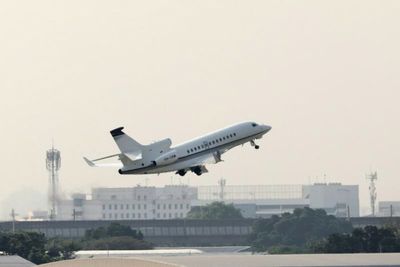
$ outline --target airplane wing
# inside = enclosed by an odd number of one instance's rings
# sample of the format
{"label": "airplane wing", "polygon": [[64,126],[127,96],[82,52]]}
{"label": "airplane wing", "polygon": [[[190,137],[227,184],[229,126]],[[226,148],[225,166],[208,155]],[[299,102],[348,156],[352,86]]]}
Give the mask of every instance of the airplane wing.
{"label": "airplane wing", "polygon": [[209,153],[204,155],[197,158],[192,163],[190,167],[201,166],[202,166],[206,164],[215,164],[223,160],[221,158],[221,153],[217,151],[218,152]]}
{"label": "airplane wing", "polygon": [[96,163],[99,161],[110,158],[118,156],[120,156],[120,154],[117,154],[113,155],[100,158],[94,160],[90,160],[85,157],[83,157],[83,158],[88,165],[92,167],[119,167],[117,168],[123,167],[123,166],[122,162],[108,163]]}

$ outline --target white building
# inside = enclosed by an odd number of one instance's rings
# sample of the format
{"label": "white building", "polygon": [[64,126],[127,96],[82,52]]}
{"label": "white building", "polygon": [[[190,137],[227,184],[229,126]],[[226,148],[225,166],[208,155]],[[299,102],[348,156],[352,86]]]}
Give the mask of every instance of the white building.
{"label": "white building", "polygon": [[223,200],[227,203],[232,203],[242,211],[243,216],[248,217],[268,217],[288,212],[292,212],[296,208],[300,208],[309,207],[315,209],[324,209],[329,215],[333,215],[339,217],[359,217],[359,196],[358,185],[343,185],[339,183],[323,183],[311,185],[252,185],[246,186],[234,185],[221,187],[217,186],[204,186],[198,187],[198,199],[192,203],[192,206],[203,206],[212,202],[220,200],[223,193]]}
{"label": "white building", "polygon": [[58,208],[59,214],[57,220],[133,220],[185,218],[192,206],[203,206],[213,202],[222,200],[228,203],[233,203],[235,207],[240,209],[244,217],[252,218],[261,217],[268,217],[292,211],[296,208],[309,207],[315,209],[323,209],[329,214],[341,217],[359,217],[358,185],[342,185],[338,183],[329,184],[299,185],[252,185],[248,186],[232,185],[222,187],[218,186],[209,186],[191,187],[184,185],[168,185],[161,188],[140,186],[127,188],[94,188],[90,197],[83,194],[73,194],[71,200],[61,200]]}
{"label": "white building", "polygon": [[58,220],[120,220],[133,219],[137,220],[154,219],[167,219],[184,218],[191,207],[190,201],[197,198],[197,189],[183,185],[169,185],[162,188],[137,186],[132,188],[93,188],[90,200],[83,194],[74,194],[71,200],[60,201],[59,214]]}

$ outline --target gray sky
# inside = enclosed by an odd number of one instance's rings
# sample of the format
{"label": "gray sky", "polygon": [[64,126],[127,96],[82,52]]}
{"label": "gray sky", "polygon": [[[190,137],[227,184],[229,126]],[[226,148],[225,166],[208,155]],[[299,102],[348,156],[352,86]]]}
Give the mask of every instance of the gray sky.
{"label": "gray sky", "polygon": [[[2,129],[0,133],[1,159],[0,215],[8,214],[10,198],[17,195],[25,196],[24,201],[39,207],[36,196],[46,193],[48,177],[45,168],[45,152],[53,140],[62,153],[61,186],[65,192],[88,191],[93,186],[132,186],[145,183],[145,176],[120,176],[115,170],[88,168],[81,156],[95,157],[118,152],[108,130],[125,125],[126,132],[143,144],[170,136],[174,144],[239,121],[250,120],[270,124],[273,128],[260,143],[259,152],[247,146],[224,155],[225,162],[209,167],[210,173],[200,177],[190,174],[180,181],[192,184],[215,184],[220,177],[226,177],[228,184],[274,184],[322,182],[325,173],[328,180],[361,185],[361,206],[369,206],[365,173],[376,169],[379,173],[378,192],[380,200],[398,200],[400,115],[400,1],[123,1],[4,1],[0,3],[0,112]],[[171,174],[147,176],[149,184],[161,186],[171,182]],[[30,190],[36,201],[31,202]],[[180,179],[174,175],[175,184]]]}

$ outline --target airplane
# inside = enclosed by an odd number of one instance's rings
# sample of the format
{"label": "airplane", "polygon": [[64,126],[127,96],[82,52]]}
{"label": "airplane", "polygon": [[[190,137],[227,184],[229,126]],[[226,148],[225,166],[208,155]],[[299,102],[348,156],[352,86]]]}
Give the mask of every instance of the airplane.
{"label": "airplane", "polygon": [[[127,135],[123,131],[124,127],[120,127],[110,131],[121,153],[116,154],[92,160],[83,157],[87,164],[92,167],[119,167],[118,174],[158,174],[166,172],[174,172],[182,177],[189,171],[199,175],[208,172],[205,166],[207,164],[215,164],[222,161],[221,156],[222,154],[235,147],[249,142],[255,149],[259,149],[259,145],[255,143],[255,139],[261,139],[265,134],[271,130],[271,126],[259,124],[252,122],[242,122],[196,138],[175,146],[171,148],[172,142],[169,138],[146,145],[142,145]],[[97,163],[100,161],[118,156],[120,162],[116,163]]]}

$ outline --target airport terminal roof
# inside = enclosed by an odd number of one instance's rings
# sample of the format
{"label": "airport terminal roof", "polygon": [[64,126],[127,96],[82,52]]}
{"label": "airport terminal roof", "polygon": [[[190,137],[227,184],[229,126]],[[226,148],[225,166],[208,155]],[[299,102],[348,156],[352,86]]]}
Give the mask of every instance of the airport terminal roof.
{"label": "airport terminal roof", "polygon": [[26,260],[18,256],[13,256],[15,255],[9,256],[0,255],[0,267],[25,267],[36,266],[33,263]]}

